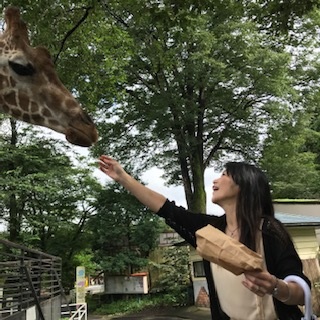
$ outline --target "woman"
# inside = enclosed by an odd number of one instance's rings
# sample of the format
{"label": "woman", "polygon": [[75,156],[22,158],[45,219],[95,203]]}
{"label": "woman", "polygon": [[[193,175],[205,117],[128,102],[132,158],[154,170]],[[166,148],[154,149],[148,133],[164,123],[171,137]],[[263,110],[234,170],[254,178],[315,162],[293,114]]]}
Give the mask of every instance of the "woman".
{"label": "woman", "polygon": [[198,213],[192,213],[170,201],[160,194],[148,188],[137,181],[124,170],[116,160],[104,155],[99,158],[100,170],[119,183],[136,197],[140,202],[165,219],[166,223],[176,231],[193,246],[196,247],[196,239],[195,232],[206,225],[210,224],[243,243],[251,249],[260,253],[263,257],[265,270],[257,272],[250,272],[237,276],[222,268],[205,260],[204,265],[209,291],[212,319],[257,320],[286,320],[301,319],[302,314],[298,306],[304,304],[304,291],[298,284],[281,280],[290,275],[299,275],[310,285],[308,278],[303,274],[301,261],[294,247],[292,240],[280,221],[274,218],[274,212],[268,180],[261,170],[252,165],[240,162],[228,162],[221,176],[213,182],[213,189],[212,202],[224,208],[225,214],[221,216],[215,216]]}

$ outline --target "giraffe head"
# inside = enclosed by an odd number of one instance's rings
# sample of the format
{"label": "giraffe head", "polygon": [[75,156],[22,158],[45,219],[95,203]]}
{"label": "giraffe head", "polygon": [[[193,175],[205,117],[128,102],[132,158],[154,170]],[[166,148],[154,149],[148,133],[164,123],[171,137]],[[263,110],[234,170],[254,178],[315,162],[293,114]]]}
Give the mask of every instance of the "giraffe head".
{"label": "giraffe head", "polygon": [[66,138],[70,143],[81,146],[88,147],[95,143],[98,139],[98,135],[94,124],[88,115],[81,107],[74,97],[66,88],[59,79],[55,70],[52,60],[48,51],[42,47],[34,47],[30,46],[26,24],[20,18],[19,8],[14,7],[8,7],[5,11],[5,30],[0,37],[0,111],[22,121],[46,127],[51,129],[57,132],[65,134]]}

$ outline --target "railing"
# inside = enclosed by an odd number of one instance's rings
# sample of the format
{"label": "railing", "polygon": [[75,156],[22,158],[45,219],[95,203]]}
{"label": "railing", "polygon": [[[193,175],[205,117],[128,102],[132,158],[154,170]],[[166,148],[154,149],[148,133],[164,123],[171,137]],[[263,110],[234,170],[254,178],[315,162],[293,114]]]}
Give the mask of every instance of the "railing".
{"label": "railing", "polygon": [[57,257],[13,243],[4,239],[0,239],[0,315],[1,319],[5,319],[16,313],[26,314],[26,310],[31,310],[35,315],[36,319],[47,320],[57,318],[56,315],[60,318],[61,304],[61,296],[63,293],[60,280],[61,276],[61,259]]}
{"label": "railing", "polygon": [[77,320],[87,320],[87,304],[85,303],[81,303],[83,304],[74,304],[62,305],[61,310],[61,317],[62,319]]}

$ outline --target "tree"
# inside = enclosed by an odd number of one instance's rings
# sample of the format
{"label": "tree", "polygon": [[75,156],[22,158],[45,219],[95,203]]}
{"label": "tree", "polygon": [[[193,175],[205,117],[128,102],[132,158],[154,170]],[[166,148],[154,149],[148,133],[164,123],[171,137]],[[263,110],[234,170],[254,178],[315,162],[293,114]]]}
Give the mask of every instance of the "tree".
{"label": "tree", "polygon": [[266,133],[271,119],[276,119],[277,115],[291,105],[295,108],[305,108],[305,101],[296,99],[315,87],[318,76],[314,73],[308,80],[305,75],[311,75],[313,59],[305,52],[293,50],[299,48],[314,49],[316,40],[313,22],[317,22],[316,10],[319,6],[319,1],[296,1],[287,6],[288,1],[277,2],[249,1],[192,1],[179,2],[166,0],[161,2],[145,1],[142,7],[140,1],[80,1],[75,4],[65,0],[54,2],[41,0],[29,4],[14,0],[13,4],[20,5],[29,26],[33,44],[44,44],[50,49],[62,80],[75,93],[88,110],[95,111],[102,143],[95,150],[96,155],[107,151],[126,163],[134,155],[140,169],[156,164],[164,168],[168,184],[183,184],[189,209],[205,212],[204,171],[214,161],[232,157],[254,159],[259,158],[261,145],[260,133]]}
{"label": "tree", "polygon": [[320,160],[320,107],[317,103],[316,101],[318,100],[319,96],[319,91],[314,92],[315,98],[314,97],[315,102],[312,101],[310,104],[312,108],[309,113],[310,115],[310,119],[309,123],[305,127],[305,137],[306,135],[304,149],[315,154],[316,156],[316,160],[315,162],[319,170]]}
{"label": "tree", "polygon": [[139,271],[147,265],[149,254],[154,249],[157,244],[160,229],[159,218],[147,210],[136,200],[115,183],[106,186],[106,190],[102,191],[97,199],[97,214],[90,220],[91,231],[93,236],[92,241],[95,254],[95,259],[104,271],[110,274],[129,274]]}
{"label": "tree", "polygon": [[306,141],[309,134],[308,125],[309,121],[306,115],[298,114],[287,114],[286,118],[281,125],[272,127],[265,142],[264,148],[260,162],[261,167],[267,172],[271,185],[273,198],[306,199],[319,198],[320,195],[319,190],[319,171],[316,164],[316,160],[317,154],[313,153],[306,149]]}
{"label": "tree", "polygon": [[86,227],[88,221],[95,209],[94,204],[95,195],[102,187],[91,175],[89,169],[85,167],[85,163],[82,158],[82,168],[75,167],[64,151],[59,150],[59,146],[55,146],[52,140],[43,138],[39,139],[32,131],[25,135],[17,136],[16,146],[10,143],[3,143],[0,147],[0,165],[2,169],[0,173],[0,202],[3,209],[3,219],[8,220],[9,232],[9,240],[19,242],[50,254],[59,256],[63,259],[64,277],[65,283],[68,287],[73,286],[74,263],[73,256],[88,247]]}
{"label": "tree", "polygon": [[320,153],[319,144],[319,112],[320,108],[319,99],[319,56],[315,55],[313,51],[319,40],[317,36],[311,36],[308,25],[319,20],[317,16],[316,19],[311,19],[305,25],[301,24],[301,32],[310,45],[300,48],[304,55],[296,65],[294,72],[297,73],[297,79],[300,79],[297,85],[299,90],[294,97],[293,104],[288,109],[278,113],[276,122],[271,120],[267,137],[264,142],[262,156],[260,163],[267,173],[272,184],[273,198],[319,198],[319,157]]}
{"label": "tree", "polygon": [[152,262],[150,264],[150,269],[155,268],[160,271],[160,275],[156,282],[153,286],[152,290],[164,292],[171,305],[172,303],[178,305],[185,304],[188,299],[188,290],[190,286],[191,282],[189,264],[189,255],[190,251],[188,246],[172,246],[168,247],[164,247],[162,251],[163,251],[163,261],[157,264]]}
{"label": "tree", "polygon": [[[2,208],[2,212],[1,216],[4,217],[6,210],[9,215],[9,240],[13,241],[17,240],[20,232],[21,217],[19,215],[19,211],[16,197],[15,188],[15,182],[12,186],[9,182],[7,185],[6,181],[1,179],[0,183],[7,192],[7,194],[3,193],[0,199],[3,203]],[[2,154],[1,161],[1,166],[4,173],[6,173],[13,178],[16,167],[10,156],[11,156],[11,150],[15,150],[16,146],[18,142],[18,138],[16,125],[16,121],[12,119],[10,122],[10,133],[7,144],[4,149],[5,150]],[[0,137],[5,140],[7,138],[4,136]]]}
{"label": "tree", "polygon": [[[301,12],[297,7],[287,15],[286,31],[275,38],[266,18],[269,10],[283,10],[284,6],[266,8],[259,2],[253,7],[250,2],[228,1],[191,1],[178,2],[166,1],[156,2],[146,1],[142,7],[140,1],[104,1],[106,16],[112,17],[129,39],[127,52],[131,53],[130,62],[126,67],[126,81],[119,84],[119,90],[127,94],[112,107],[112,118],[99,126],[101,139],[95,151],[98,155],[107,151],[125,164],[134,161],[141,169],[155,164],[165,170],[167,182],[171,184],[183,184],[189,209],[205,212],[204,170],[215,161],[230,158],[254,160],[260,157],[262,143],[261,136],[267,133],[270,125],[276,123],[279,115],[292,110],[305,109],[303,94],[314,89],[319,76],[306,79],[306,65],[311,66],[312,61],[306,51],[312,48],[309,39],[303,37],[306,27],[302,12],[310,10],[311,6],[305,6]],[[295,51],[299,39],[299,49],[306,44],[304,52]],[[275,23],[273,31],[278,28]]]}
{"label": "tree", "polygon": [[[259,160],[265,136],[270,133],[275,139],[289,137],[283,143],[298,151],[314,151],[305,144],[289,139],[301,127],[287,123],[284,117],[297,110],[305,111],[311,100],[316,116],[320,98],[315,94],[311,99],[309,94],[319,87],[319,66],[316,53],[318,39],[314,32],[317,20],[319,1],[219,1],[215,0],[189,1],[142,1],[135,0],[111,1],[55,1],[39,0],[30,2],[17,0],[10,3],[21,7],[23,17],[28,23],[33,45],[45,45],[50,51],[61,79],[95,117],[98,124],[101,140],[94,150],[96,155],[107,152],[137,169],[144,170],[149,166],[156,165],[165,169],[167,183],[184,185],[188,207],[192,210],[205,212],[204,170],[210,165],[229,158]],[[28,223],[35,234],[30,243],[56,252],[71,253],[66,246],[72,235],[79,235],[78,244],[82,245],[87,235],[80,223],[92,214],[91,199],[84,197],[72,182],[72,174],[77,175],[77,181],[93,187],[89,190],[83,189],[84,193],[99,192],[99,187],[84,178],[78,171],[68,170],[70,162],[59,153],[52,163],[52,171],[48,171],[48,178],[40,174],[44,169],[41,156],[45,159],[52,151],[50,142],[42,151],[32,144],[16,149],[1,141],[1,173],[1,186],[6,192],[0,194],[0,204],[6,217],[8,212],[8,190],[14,196],[11,209],[17,223],[13,227],[12,240],[21,234],[21,221]],[[127,207],[131,201],[110,190],[113,197],[101,193],[98,204],[99,212],[93,224],[101,238],[97,238],[96,245],[101,258],[116,237],[125,234],[121,239],[132,247],[141,246],[140,238],[151,230],[152,241],[157,233],[151,216],[129,219],[133,213],[145,213],[132,204],[132,208]],[[152,246],[152,242],[129,260],[134,268],[143,265],[145,256]],[[40,219],[40,210],[44,210],[55,227],[54,237],[49,235],[45,221]],[[60,209],[67,214],[62,219],[48,202],[57,200],[56,195],[60,196]],[[116,265],[113,259],[102,260],[109,271],[114,265],[119,271],[125,268],[123,263]],[[126,227],[119,230],[103,230],[98,216],[112,226]],[[85,211],[79,210],[79,202],[72,202],[81,196],[86,206]],[[303,153],[311,167],[314,154]],[[264,154],[273,148],[272,142],[268,139]],[[272,131],[272,127],[283,128],[284,135]],[[24,198],[26,190],[31,197],[33,203]],[[31,150],[41,157],[32,160]],[[115,224],[119,212],[122,224]],[[148,230],[138,236],[137,230],[144,231],[144,225]],[[54,173],[54,168],[58,170],[61,182]],[[121,212],[121,205],[115,199],[122,201],[125,205]],[[314,168],[307,168],[307,178]],[[130,214],[127,221],[121,213]],[[39,190],[35,190],[35,182],[39,183]],[[19,166],[22,158],[25,167]],[[3,7],[10,2],[3,0]],[[60,247],[57,239],[63,239]],[[298,116],[294,121],[302,121]],[[110,206],[110,212],[104,212]],[[80,220],[73,223],[75,217]]]}
{"label": "tree", "polygon": [[259,23],[272,33],[276,35],[285,34],[289,32],[294,28],[296,23],[302,18],[317,11],[320,6],[320,1],[316,0],[297,0],[293,1],[289,0],[279,1],[267,1],[260,0],[256,1],[250,1],[247,3],[252,20],[253,19]]}

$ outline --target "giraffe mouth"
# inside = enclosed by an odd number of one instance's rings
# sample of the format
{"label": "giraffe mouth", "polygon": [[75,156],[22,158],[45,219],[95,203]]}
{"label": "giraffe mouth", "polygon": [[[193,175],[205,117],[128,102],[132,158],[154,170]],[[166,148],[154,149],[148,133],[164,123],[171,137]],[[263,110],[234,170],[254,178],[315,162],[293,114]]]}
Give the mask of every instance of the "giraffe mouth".
{"label": "giraffe mouth", "polygon": [[97,140],[98,139],[98,135],[96,129],[92,130],[93,131],[89,134],[85,132],[84,131],[74,127],[69,127],[66,131],[65,135],[68,142],[69,142],[75,145],[83,147],[89,147],[93,145]]}
{"label": "giraffe mouth", "polygon": [[71,143],[83,147],[89,147],[96,143],[98,139],[98,134],[95,126],[88,114],[84,111],[75,115],[69,123],[67,127],[65,135],[67,140]]}

